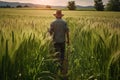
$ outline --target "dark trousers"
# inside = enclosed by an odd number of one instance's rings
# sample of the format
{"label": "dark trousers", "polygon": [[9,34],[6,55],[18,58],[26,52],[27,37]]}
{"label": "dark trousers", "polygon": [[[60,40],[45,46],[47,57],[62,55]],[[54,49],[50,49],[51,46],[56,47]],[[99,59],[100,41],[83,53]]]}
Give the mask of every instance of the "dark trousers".
{"label": "dark trousers", "polygon": [[[65,55],[65,42],[61,43],[54,43],[55,52],[58,52],[60,60],[61,67],[60,68],[61,74],[64,75],[65,73],[65,69],[64,71],[65,67],[64,61]],[[67,80],[69,79],[65,76],[65,78],[64,76],[62,80]]]}
{"label": "dark trousers", "polygon": [[64,60],[65,48],[65,42],[61,43],[54,43],[55,52],[59,52],[59,57],[62,62]]}

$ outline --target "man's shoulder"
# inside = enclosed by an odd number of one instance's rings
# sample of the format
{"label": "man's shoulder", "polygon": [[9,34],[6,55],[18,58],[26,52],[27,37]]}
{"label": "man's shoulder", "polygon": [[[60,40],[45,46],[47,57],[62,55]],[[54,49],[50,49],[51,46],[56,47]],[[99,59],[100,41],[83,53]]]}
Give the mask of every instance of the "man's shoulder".
{"label": "man's shoulder", "polygon": [[52,20],[54,21],[51,21],[51,25],[54,24],[56,20]]}
{"label": "man's shoulder", "polygon": [[67,22],[65,20],[61,20],[64,21],[62,22],[66,24]]}
{"label": "man's shoulder", "polygon": [[59,22],[59,21],[67,23],[66,22],[66,21],[62,19],[57,19],[52,21],[53,22]]}
{"label": "man's shoulder", "polygon": [[63,19],[61,19],[59,20],[66,23],[67,22]]}
{"label": "man's shoulder", "polygon": [[52,21],[51,24],[56,23],[58,21],[56,19]]}
{"label": "man's shoulder", "polygon": [[67,22],[65,20],[61,19],[55,19],[57,20],[53,20],[51,23],[52,25],[60,22],[61,23],[66,24]]}

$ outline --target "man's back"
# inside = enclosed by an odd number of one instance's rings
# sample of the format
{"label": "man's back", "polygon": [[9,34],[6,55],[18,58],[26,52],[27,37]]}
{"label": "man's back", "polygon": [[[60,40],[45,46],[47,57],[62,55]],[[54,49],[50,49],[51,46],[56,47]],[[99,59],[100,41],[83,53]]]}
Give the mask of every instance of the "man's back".
{"label": "man's back", "polygon": [[59,43],[65,42],[65,34],[68,30],[67,24],[64,20],[60,19],[57,19],[51,23],[51,26],[50,31],[53,32],[53,41]]}

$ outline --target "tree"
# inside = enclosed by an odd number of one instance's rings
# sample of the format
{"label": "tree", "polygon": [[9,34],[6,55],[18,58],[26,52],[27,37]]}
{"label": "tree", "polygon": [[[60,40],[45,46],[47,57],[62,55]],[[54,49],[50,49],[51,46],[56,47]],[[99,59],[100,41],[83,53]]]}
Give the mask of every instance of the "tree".
{"label": "tree", "polygon": [[22,6],[21,5],[17,5],[16,8],[22,8]]}
{"label": "tree", "polygon": [[23,6],[26,7],[30,7],[27,5]]}
{"label": "tree", "polygon": [[75,2],[76,1],[69,1],[68,4],[67,8],[70,10],[75,10],[76,9]]}
{"label": "tree", "polygon": [[120,11],[120,0],[109,0],[107,4],[106,9],[109,11]]}
{"label": "tree", "polygon": [[46,8],[51,8],[51,6],[50,5],[46,5]]}
{"label": "tree", "polygon": [[104,10],[104,6],[102,0],[94,0],[95,3],[94,6],[97,11],[103,11]]}

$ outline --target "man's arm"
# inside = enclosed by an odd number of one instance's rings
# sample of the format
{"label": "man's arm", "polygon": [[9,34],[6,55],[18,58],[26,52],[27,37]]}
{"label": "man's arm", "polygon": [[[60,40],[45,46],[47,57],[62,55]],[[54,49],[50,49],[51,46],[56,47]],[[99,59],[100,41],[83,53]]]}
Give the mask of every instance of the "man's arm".
{"label": "man's arm", "polygon": [[65,29],[66,35],[66,42],[69,46],[70,41],[69,43],[69,29],[67,25],[67,23],[65,23],[66,27],[66,31]]}
{"label": "man's arm", "polygon": [[70,44],[69,39],[69,31],[66,32],[67,41],[66,41],[68,45]]}
{"label": "man's arm", "polygon": [[49,30],[50,36],[54,35],[53,34],[53,32]]}
{"label": "man's arm", "polygon": [[53,34],[53,27],[51,23],[50,27],[49,32],[52,37]]}

